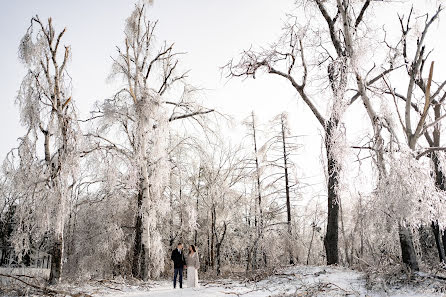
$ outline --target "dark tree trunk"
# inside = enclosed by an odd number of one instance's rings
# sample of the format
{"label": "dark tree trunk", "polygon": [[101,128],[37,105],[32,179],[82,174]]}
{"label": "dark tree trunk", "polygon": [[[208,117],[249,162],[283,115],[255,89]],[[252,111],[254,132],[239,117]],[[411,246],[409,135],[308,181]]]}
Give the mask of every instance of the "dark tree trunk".
{"label": "dark tree trunk", "polygon": [[338,247],[338,235],[339,213],[339,198],[337,192],[338,182],[338,167],[336,161],[332,155],[331,138],[333,133],[337,127],[339,121],[335,119],[330,119],[327,124],[326,129],[326,138],[325,142],[326,146],[328,178],[327,190],[328,194],[328,207],[327,228],[324,240],[324,244],[327,260],[327,265],[339,264]]}
{"label": "dark tree trunk", "polygon": [[56,236],[56,237],[51,250],[51,267],[49,280],[50,284],[57,284],[60,280],[62,268],[63,250],[63,239],[61,235]]}
{"label": "dark tree trunk", "polygon": [[[439,190],[444,191],[445,189],[445,177],[441,169],[440,165],[440,161],[438,157],[439,152],[434,152],[429,154],[434,166],[435,182],[436,186]],[[438,221],[432,221],[432,224],[431,224],[435,240],[440,262],[446,262],[445,255],[446,247],[442,246],[446,243],[444,242],[445,238],[441,236]],[[434,141],[439,143],[439,135],[434,134]],[[443,244],[441,243],[443,238]],[[436,112],[437,114],[437,109]]]}
{"label": "dark tree trunk", "polygon": [[281,121],[282,143],[283,147],[284,169],[285,180],[286,202],[287,216],[288,240],[288,246],[289,260],[289,264],[294,265],[294,260],[292,251],[291,246],[292,233],[291,224],[291,214],[290,191],[289,187],[288,164],[288,159],[286,147],[286,140],[284,122],[283,116],[282,114]]}
{"label": "dark tree trunk", "polygon": [[249,269],[251,265],[251,252],[249,248],[246,248],[247,258],[246,268],[246,272],[250,270]]}
{"label": "dark tree trunk", "polygon": [[[435,239],[435,241],[439,257],[441,262],[445,262],[446,242],[445,243],[446,238],[444,233],[439,228],[438,221],[432,221],[431,225]],[[430,157],[434,166],[434,172],[435,184],[437,188],[441,191],[445,191],[445,177],[441,168],[439,156],[440,152],[436,151],[429,154],[429,158]],[[428,142],[431,147],[439,147],[440,145],[441,132],[439,124],[435,124],[433,132],[432,139],[429,139],[428,134],[425,134],[426,138]],[[437,104],[433,106],[435,119],[438,122],[441,118],[441,104]]]}
{"label": "dark tree trunk", "polygon": [[142,236],[143,232],[142,215],[142,203],[143,195],[142,190],[140,190],[137,197],[137,210],[135,226],[135,234],[133,248],[132,271],[132,276],[136,278],[142,278],[141,270],[142,266],[141,264],[143,256],[143,251]]}
{"label": "dark tree trunk", "polygon": [[220,247],[221,246],[217,245],[216,250],[216,272],[218,277],[221,273],[221,264],[220,251]]}
{"label": "dark tree trunk", "polygon": [[[198,178],[197,191],[196,207],[196,211],[197,221],[198,219],[199,209],[199,205],[200,187],[200,181],[202,169],[200,165],[199,170]],[[198,244],[198,228],[195,229],[194,240],[194,245],[197,246]]]}
{"label": "dark tree trunk", "polygon": [[[253,135],[254,153],[255,159],[256,175],[257,191],[258,189],[257,198],[257,203],[256,207],[260,208],[259,209],[258,214],[258,225],[257,222],[257,211],[256,213],[256,217],[257,237],[257,241],[262,239],[263,233],[263,220],[262,197],[261,181],[260,172],[260,165],[258,157],[257,139],[255,119],[254,112],[252,112],[252,125]],[[257,269],[257,244],[254,249],[253,258],[252,256],[253,264],[253,269]]]}
{"label": "dark tree trunk", "polygon": [[217,265],[216,270],[218,277],[221,273],[221,247],[224,240],[227,228],[227,226],[225,222],[224,225],[224,229],[220,240],[217,242],[216,247],[216,259]]}
{"label": "dark tree trunk", "polygon": [[443,244],[443,250],[446,251],[446,232],[444,229],[441,233],[442,236],[441,237]]}
{"label": "dark tree trunk", "polygon": [[255,244],[251,247],[250,251],[251,263],[251,270],[256,270],[257,268],[257,244]]}
{"label": "dark tree trunk", "polygon": [[210,266],[213,267],[214,267],[215,263],[215,252],[214,248],[215,244],[215,238],[216,230],[215,232],[216,226],[216,216],[215,207],[213,204],[211,212],[211,231],[210,250]]}
{"label": "dark tree trunk", "polygon": [[413,245],[412,236],[410,229],[404,226],[400,225],[399,226],[399,236],[403,263],[412,271],[418,271],[419,269],[417,258],[415,251],[415,249]]}
{"label": "dark tree trunk", "polygon": [[443,248],[441,240],[440,228],[439,227],[438,221],[432,221],[432,228],[434,235],[435,240],[440,262],[445,262],[445,257]]}
{"label": "dark tree trunk", "polygon": [[169,219],[169,246],[172,250],[174,247],[173,247],[175,239],[174,230],[174,216],[173,197],[173,189],[172,172],[170,172],[169,175],[169,188],[170,186],[169,195],[170,214]]}
{"label": "dark tree trunk", "polygon": [[256,132],[256,128],[255,121],[254,112],[252,112],[252,126],[253,132],[254,154],[255,158],[256,174],[256,178],[258,193],[257,192],[258,196],[259,218],[259,224],[258,233],[260,234],[262,233],[263,225],[263,220],[262,199],[261,190],[260,171],[260,167],[258,157],[257,141]]}
{"label": "dark tree trunk", "polygon": [[149,263],[148,258],[147,259],[148,254],[146,252],[146,246],[143,244],[142,243],[140,261],[139,278],[145,281],[149,280],[148,279],[148,274],[147,263]]}
{"label": "dark tree trunk", "polygon": [[[63,226],[64,222],[61,222],[62,226],[62,233],[59,229],[59,234],[54,233],[54,241],[50,251],[51,259],[51,265],[49,281],[50,284],[56,284],[60,281],[62,270],[63,263],[64,241],[64,235]],[[54,179],[54,183],[57,184],[57,179]],[[58,211],[61,212],[60,205]],[[59,201],[59,205],[61,204]]]}
{"label": "dark tree trunk", "polygon": [[441,169],[440,161],[438,157],[439,152],[434,152],[430,154],[430,157],[434,165],[435,183],[438,189],[442,191],[445,191],[445,177]]}
{"label": "dark tree trunk", "polygon": [[205,266],[207,271],[207,268],[211,266],[211,262],[210,259],[211,255],[210,248],[210,235],[208,230],[207,235],[207,250],[206,261]]}

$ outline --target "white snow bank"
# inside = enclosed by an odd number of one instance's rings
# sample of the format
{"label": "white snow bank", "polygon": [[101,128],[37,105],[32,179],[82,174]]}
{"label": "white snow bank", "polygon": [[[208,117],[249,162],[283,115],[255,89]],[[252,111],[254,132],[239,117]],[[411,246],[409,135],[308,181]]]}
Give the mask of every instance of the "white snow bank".
{"label": "white snow bank", "polygon": [[134,288],[119,292],[116,291],[101,295],[96,294],[96,296],[119,297],[161,297],[176,296],[180,297],[195,296],[199,297],[242,296],[250,297],[283,296],[365,296],[373,297],[382,296],[399,296],[424,297],[443,296],[442,294],[433,292],[420,291],[415,288],[407,287],[397,288],[390,288],[385,292],[375,292],[367,290],[364,275],[359,272],[344,268],[338,267],[330,267],[296,266],[296,267],[285,269],[279,272],[275,275],[259,282],[251,282],[245,283],[233,280],[221,280],[209,282],[205,280],[201,280],[201,288],[195,288],[173,289],[171,281],[156,282],[152,284],[152,288],[141,290]]}

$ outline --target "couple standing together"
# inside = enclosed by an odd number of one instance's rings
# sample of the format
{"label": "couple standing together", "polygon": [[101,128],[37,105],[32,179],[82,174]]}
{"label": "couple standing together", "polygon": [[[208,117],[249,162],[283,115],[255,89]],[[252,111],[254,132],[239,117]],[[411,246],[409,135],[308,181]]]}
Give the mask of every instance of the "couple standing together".
{"label": "couple standing together", "polygon": [[177,276],[179,276],[179,287],[182,288],[183,274],[183,269],[187,267],[187,287],[199,287],[198,280],[199,258],[194,245],[189,245],[189,254],[185,256],[182,243],[178,243],[177,248],[173,250],[171,255],[171,259],[174,263],[174,272],[173,285],[176,289]]}

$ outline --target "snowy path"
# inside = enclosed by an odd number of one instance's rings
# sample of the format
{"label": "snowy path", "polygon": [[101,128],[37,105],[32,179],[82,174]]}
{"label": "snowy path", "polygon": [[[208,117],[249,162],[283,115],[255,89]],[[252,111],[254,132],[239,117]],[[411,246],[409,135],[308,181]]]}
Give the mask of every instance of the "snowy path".
{"label": "snowy path", "polygon": [[154,283],[152,288],[140,291],[134,289],[113,293],[111,292],[104,295],[96,295],[96,296],[119,297],[166,297],[170,296],[187,297],[191,296],[204,297],[238,296],[255,297],[278,296],[368,296],[372,297],[381,296],[393,296],[397,297],[401,296],[422,297],[444,296],[443,294],[423,291],[419,292],[412,288],[388,289],[387,293],[383,292],[369,292],[365,287],[365,281],[363,275],[358,272],[343,268],[321,267],[301,266],[285,270],[281,273],[259,282],[242,283],[234,280],[220,280],[215,282],[209,283],[202,281],[202,287],[198,289],[193,288],[175,289],[172,288],[171,282],[167,281],[158,282]]}

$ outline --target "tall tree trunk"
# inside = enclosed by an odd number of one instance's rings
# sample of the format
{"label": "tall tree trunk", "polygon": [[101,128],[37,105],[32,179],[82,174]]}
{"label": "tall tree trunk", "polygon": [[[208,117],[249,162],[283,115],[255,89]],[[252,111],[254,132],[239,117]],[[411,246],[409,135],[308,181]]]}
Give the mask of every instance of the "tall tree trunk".
{"label": "tall tree trunk", "polygon": [[143,195],[140,189],[137,196],[137,211],[135,225],[135,233],[133,247],[132,271],[132,275],[136,278],[140,278],[141,276],[140,272],[142,253],[143,246],[142,241],[143,226],[142,221],[142,212],[141,214]]}
{"label": "tall tree trunk", "polygon": [[[65,224],[64,213],[64,203],[62,195],[60,195],[60,200],[58,204],[58,214],[55,215],[60,220],[56,223],[60,226],[54,231],[54,241],[51,248],[50,252],[51,258],[51,267],[49,281],[50,284],[55,284],[59,282],[61,277],[63,264],[64,250],[64,228]],[[57,176],[56,176],[53,182],[54,189],[58,189],[60,187],[59,182]]]}
{"label": "tall tree trunk", "polygon": [[217,244],[216,249],[216,273],[218,277],[221,273],[221,259],[220,255],[221,249],[220,251],[220,246],[221,245]]}
{"label": "tall tree trunk", "polygon": [[[439,152],[433,152],[429,155],[434,165],[435,183],[436,187],[441,191],[445,191],[445,177],[442,170],[441,170],[439,157],[438,156]],[[438,221],[432,221],[431,225],[435,239],[437,249],[440,261],[441,262],[446,262],[445,255],[446,247],[443,246],[445,238],[441,236]],[[439,131],[434,130],[434,146],[438,144],[439,147]],[[440,118],[439,112],[435,106],[435,111],[436,117]],[[441,243],[443,238],[443,244]],[[437,114],[438,111],[438,116]]]}
{"label": "tall tree trunk", "polygon": [[341,229],[343,238],[344,246],[345,259],[349,267],[350,266],[352,265],[352,259],[349,257],[348,252],[348,241],[347,237],[345,233],[344,219],[343,214],[343,208],[341,202],[339,203],[340,209],[340,215]]}
{"label": "tall tree trunk", "polygon": [[443,243],[443,247],[442,245],[444,251],[446,252],[446,230],[444,230],[440,232],[441,234],[441,238]]}
{"label": "tall tree trunk", "polygon": [[147,168],[144,163],[142,167],[142,171],[140,183],[140,187],[137,198],[137,210],[135,226],[135,234],[133,250],[132,273],[133,277],[140,279],[147,279],[147,267],[146,263],[149,262],[147,258],[148,254],[146,250],[147,247],[145,243],[148,239],[146,230],[144,222],[144,204],[147,203],[149,198],[148,194],[149,188],[148,190],[149,185],[147,172]]}
{"label": "tall tree trunk", "polygon": [[257,139],[256,132],[256,128],[254,112],[252,112],[252,128],[253,132],[254,154],[255,158],[256,174],[256,179],[258,194],[259,219],[258,234],[262,233],[263,226],[263,222],[262,197],[261,190],[260,171],[260,167],[258,158]]}
{"label": "tall tree trunk", "polygon": [[431,226],[433,231],[437,249],[440,261],[441,262],[445,262],[445,257],[443,248],[441,240],[440,228],[439,227],[438,221],[432,221],[432,226]]}
{"label": "tall tree trunk", "polygon": [[246,272],[248,272],[251,265],[251,252],[248,246],[246,249],[247,257],[246,268]]}
{"label": "tall tree trunk", "polygon": [[215,252],[214,248],[215,244],[215,238],[216,230],[215,232],[216,226],[216,218],[215,205],[212,205],[211,214],[211,231],[210,250],[210,266],[213,267],[214,267],[215,263]]}
{"label": "tall tree trunk", "polygon": [[[434,167],[435,183],[436,187],[441,191],[445,191],[446,187],[445,180],[445,176],[441,168],[439,156],[440,152],[438,151],[433,152],[428,155],[431,159]],[[441,231],[439,227],[438,221],[432,221],[431,226],[433,232],[438,253],[440,262],[445,262],[446,260],[445,256],[446,248],[445,237],[442,236]],[[429,139],[428,134],[425,134],[430,147],[440,147],[440,140],[441,136],[440,123],[438,122],[434,127],[432,135],[432,139]],[[441,118],[441,104],[435,104],[433,108],[434,112],[435,121],[439,121]]]}
{"label": "tall tree trunk", "polygon": [[[196,207],[196,220],[198,220],[199,209],[199,205],[200,187],[200,181],[202,169],[200,165],[199,170],[198,177],[197,190]],[[197,246],[198,244],[198,228],[195,229],[194,240],[194,245]]]}
{"label": "tall tree trunk", "polygon": [[174,243],[175,239],[174,232],[174,224],[173,197],[173,187],[172,176],[172,172],[170,172],[169,175],[169,180],[170,186],[169,197],[170,209],[171,209],[170,213],[169,222],[170,232],[169,245],[172,250]]}
{"label": "tall tree trunk", "polygon": [[50,275],[49,280],[50,284],[55,284],[59,282],[61,277],[63,258],[63,234],[59,234],[55,236],[55,239],[50,253],[51,257],[51,264]]}
{"label": "tall tree trunk", "polygon": [[[260,165],[258,157],[257,139],[256,126],[254,112],[252,112],[252,126],[253,138],[254,150],[255,162],[256,174],[257,196],[257,203],[256,207],[258,207],[258,224],[256,224],[257,228],[257,237],[260,242],[263,235],[263,220],[262,197],[261,185],[260,170]],[[257,268],[257,245],[254,249],[253,258],[252,256],[253,264],[253,269]]]}
{"label": "tall tree trunk", "polygon": [[148,261],[147,256],[149,255],[146,250],[147,246],[146,244],[149,239],[146,230],[145,210],[149,207],[150,202],[149,187],[150,183],[149,178],[149,173],[147,157],[146,144],[148,143],[145,128],[148,126],[147,119],[144,114],[143,110],[146,106],[146,98],[142,98],[138,105],[137,111],[138,117],[138,132],[135,153],[139,167],[139,176],[140,180],[137,201],[135,229],[135,235],[133,248],[132,271],[133,277],[143,279],[147,277],[147,265]]}
{"label": "tall tree trunk", "polygon": [[[205,262],[206,269],[207,271],[207,268],[211,266],[211,262],[210,259],[211,255],[210,248],[210,233],[208,229],[207,236],[207,246],[206,263]],[[207,215],[207,219],[209,218]]]}
{"label": "tall tree trunk", "polygon": [[[179,237],[182,241],[184,239],[183,224],[184,219],[183,215],[184,216],[182,208],[180,207],[179,211],[180,221],[179,230],[180,228],[180,233]],[[182,187],[181,178],[180,176],[179,191],[179,200],[180,206],[183,202],[182,201]]]}
{"label": "tall tree trunk", "polygon": [[287,219],[288,237],[289,237],[287,242],[288,247],[289,259],[289,264],[293,265],[294,263],[294,259],[291,244],[292,235],[291,222],[291,214],[290,191],[289,187],[288,164],[288,159],[286,147],[285,125],[284,120],[284,116],[282,113],[281,120],[281,127],[282,137],[283,153],[284,165],[285,185],[286,197]]}
{"label": "tall tree trunk", "polygon": [[328,180],[327,186],[328,198],[328,207],[327,228],[324,240],[324,244],[327,260],[327,265],[339,264],[338,247],[338,235],[339,213],[339,207],[337,189],[339,181],[338,178],[338,168],[337,163],[332,153],[332,149],[331,138],[338,124],[338,119],[330,119],[327,124],[326,129],[326,138],[325,142],[326,148]]}
{"label": "tall tree trunk", "polygon": [[217,275],[220,275],[221,273],[221,247],[224,240],[227,229],[227,225],[225,221],[224,223],[224,227],[223,232],[221,237],[218,241],[216,245],[216,259],[217,265],[216,269]]}
{"label": "tall tree trunk", "polygon": [[57,164],[51,161],[50,142],[49,133],[53,118],[56,112],[52,110],[51,115],[50,122],[46,131],[41,130],[45,136],[44,144],[45,150],[45,159],[47,166],[51,169],[52,173],[51,180],[52,178],[52,185],[53,191],[58,191],[59,200],[57,207],[57,212],[56,216],[58,219],[57,223],[60,226],[55,230],[54,241],[51,250],[51,267],[49,280],[50,284],[55,284],[59,282],[61,277],[63,264],[64,253],[64,243],[65,211],[64,206],[65,202],[65,198],[60,190],[62,184],[60,178],[60,172],[67,149],[67,138],[66,123],[62,116],[58,116],[59,128],[62,135],[62,145],[57,152]]}

